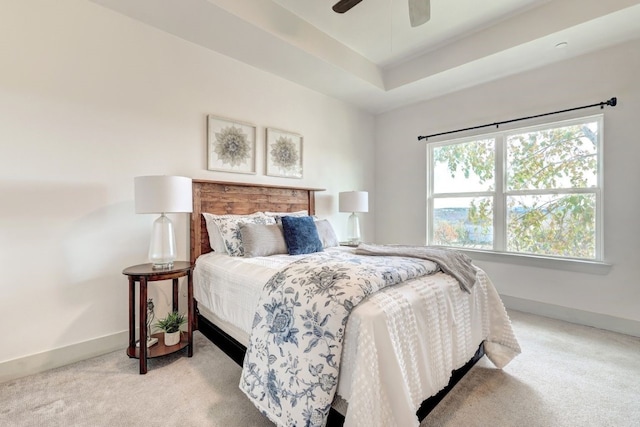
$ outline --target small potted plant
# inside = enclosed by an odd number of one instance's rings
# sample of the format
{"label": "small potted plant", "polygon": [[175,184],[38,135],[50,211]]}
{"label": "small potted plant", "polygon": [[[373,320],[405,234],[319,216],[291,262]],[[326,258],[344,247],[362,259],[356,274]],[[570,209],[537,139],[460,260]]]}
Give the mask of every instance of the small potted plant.
{"label": "small potted plant", "polygon": [[164,331],[164,342],[165,346],[170,346],[178,344],[180,341],[180,327],[187,322],[186,316],[176,311],[170,313],[164,318],[159,320],[154,326]]}

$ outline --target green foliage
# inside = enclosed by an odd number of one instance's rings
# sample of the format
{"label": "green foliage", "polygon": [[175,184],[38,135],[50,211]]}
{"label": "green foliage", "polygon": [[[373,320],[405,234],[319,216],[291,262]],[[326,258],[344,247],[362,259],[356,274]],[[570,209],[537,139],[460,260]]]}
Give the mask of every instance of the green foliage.
{"label": "green foliage", "polygon": [[467,180],[472,172],[476,174],[480,183],[489,182],[493,183],[494,177],[494,166],[495,160],[494,139],[473,141],[468,143],[455,144],[434,148],[434,159],[436,163],[446,163],[452,178],[455,178],[461,172]]}
{"label": "green foliage", "polygon": [[159,320],[154,326],[163,331],[169,333],[178,332],[181,326],[187,322],[186,316],[176,311],[170,313],[164,318]]}
{"label": "green foliage", "polygon": [[[595,188],[598,184],[597,122],[582,125],[568,126],[539,131],[509,135],[505,140],[505,160],[507,218],[506,231],[508,251],[583,258],[595,258],[596,198],[593,192],[577,193],[571,190]],[[473,176],[476,181],[490,184],[491,192],[495,187],[495,177],[494,140],[480,140],[469,143],[455,144],[434,148],[434,163],[444,163],[453,178],[463,180]],[[488,229],[493,221],[493,209],[490,197],[472,198],[468,208],[468,217],[462,223],[459,219],[449,222],[438,219],[434,225],[434,243],[449,245],[473,247],[475,242],[468,242],[469,227]],[[520,191],[530,192],[518,195]]]}
{"label": "green foliage", "polygon": [[[516,198],[508,198],[509,214],[507,222],[507,250],[510,251],[559,256],[586,258],[595,258],[595,197],[591,194],[574,194],[552,197],[543,197],[535,196]],[[519,199],[526,199],[522,204]]]}
{"label": "green foliage", "polygon": [[597,137],[591,132],[587,126],[570,126],[559,128],[510,136],[507,140],[507,190],[516,190],[575,188],[586,188],[595,186],[597,177]]}

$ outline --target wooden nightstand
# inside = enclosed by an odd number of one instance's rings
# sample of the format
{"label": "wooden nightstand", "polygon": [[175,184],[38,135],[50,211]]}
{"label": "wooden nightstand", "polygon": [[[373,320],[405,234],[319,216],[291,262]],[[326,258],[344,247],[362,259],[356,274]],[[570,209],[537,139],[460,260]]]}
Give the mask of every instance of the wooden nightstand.
{"label": "wooden nightstand", "polygon": [[[194,306],[193,299],[193,286],[192,275],[193,267],[191,262],[179,261],[174,263],[171,269],[153,269],[151,264],[144,264],[131,266],[123,270],[123,274],[128,276],[129,282],[129,345],[126,352],[129,357],[140,358],[140,374],[147,374],[147,359],[167,355],[188,347],[188,357],[192,357],[193,353]],[[169,347],[165,347],[162,333],[153,334],[152,336],[158,338],[158,343],[148,348],[143,343],[147,343],[147,282],[166,280],[173,280],[173,288],[172,307],[173,311],[178,311],[178,278],[187,276],[188,290],[188,302],[187,321],[188,329],[185,338],[182,332],[180,343]],[[139,324],[140,346],[136,348],[135,331],[135,283],[140,285],[139,306]]]}

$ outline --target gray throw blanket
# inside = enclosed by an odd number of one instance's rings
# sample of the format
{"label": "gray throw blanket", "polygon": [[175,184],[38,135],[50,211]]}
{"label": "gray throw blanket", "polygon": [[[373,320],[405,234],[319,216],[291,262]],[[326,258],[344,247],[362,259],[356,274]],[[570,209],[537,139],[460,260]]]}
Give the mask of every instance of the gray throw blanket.
{"label": "gray throw blanket", "polygon": [[411,257],[429,260],[435,262],[440,268],[444,272],[457,279],[462,290],[469,293],[476,281],[476,268],[474,267],[470,258],[461,252],[449,249],[426,246],[384,245],[360,244],[355,251],[357,255],[392,256]]}

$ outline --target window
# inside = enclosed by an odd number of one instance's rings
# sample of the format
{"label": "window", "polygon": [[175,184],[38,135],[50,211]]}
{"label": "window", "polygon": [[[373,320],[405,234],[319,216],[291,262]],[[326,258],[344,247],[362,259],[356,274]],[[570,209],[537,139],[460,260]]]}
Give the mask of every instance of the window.
{"label": "window", "polygon": [[430,144],[428,148],[428,244],[513,253],[593,260],[601,260],[601,218],[602,180],[601,161],[602,115],[599,115],[533,127],[502,131],[475,137]]}

